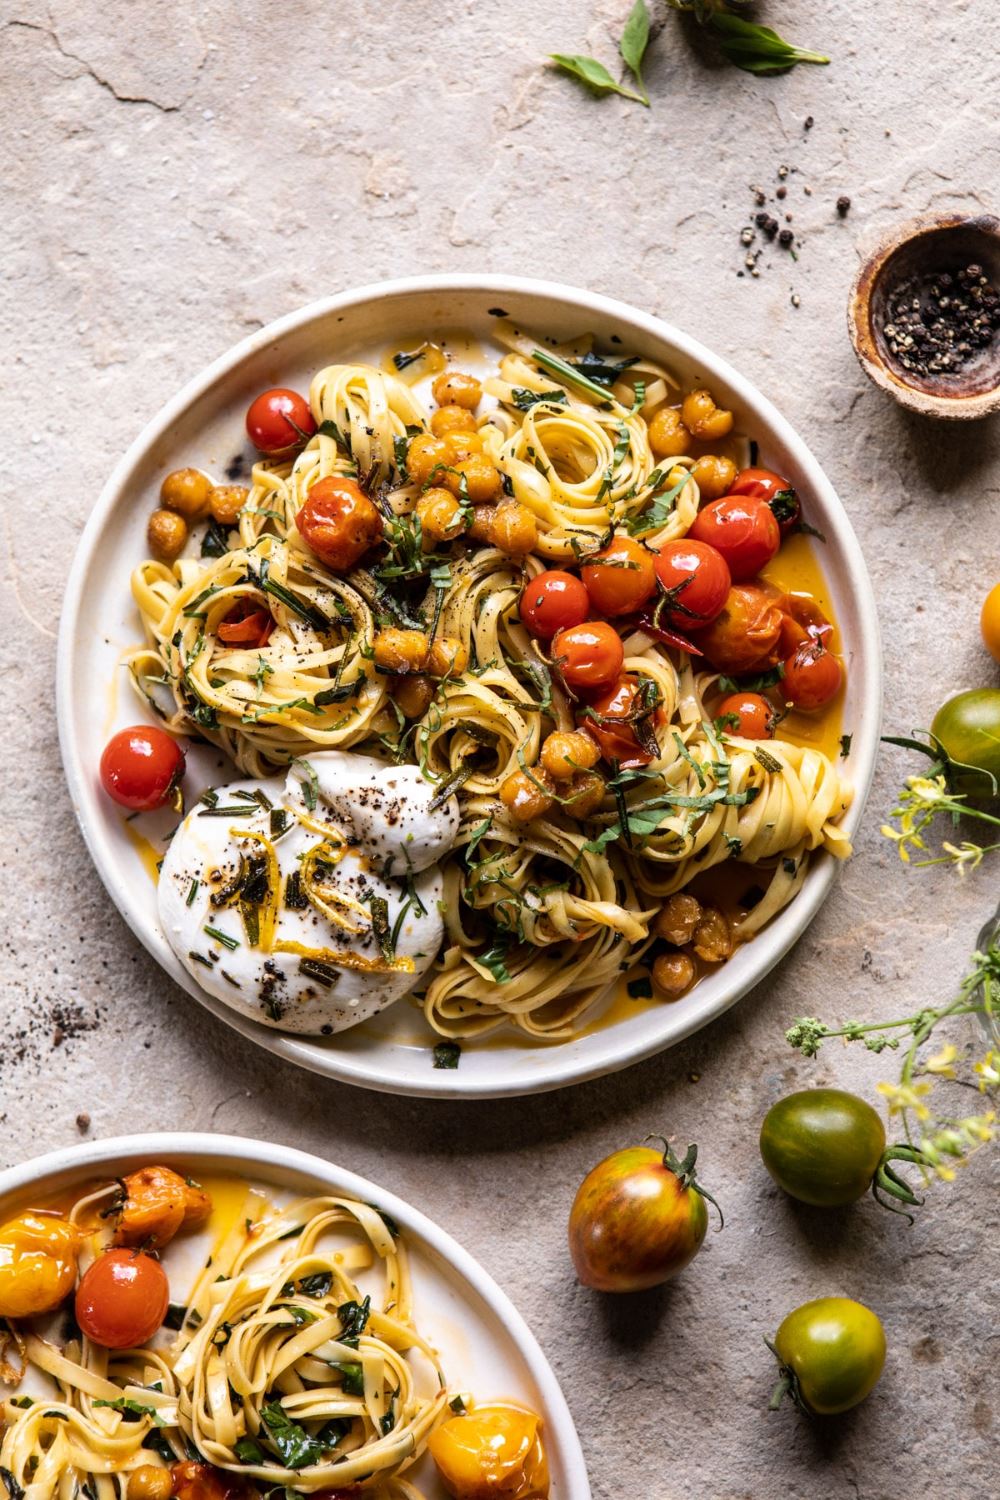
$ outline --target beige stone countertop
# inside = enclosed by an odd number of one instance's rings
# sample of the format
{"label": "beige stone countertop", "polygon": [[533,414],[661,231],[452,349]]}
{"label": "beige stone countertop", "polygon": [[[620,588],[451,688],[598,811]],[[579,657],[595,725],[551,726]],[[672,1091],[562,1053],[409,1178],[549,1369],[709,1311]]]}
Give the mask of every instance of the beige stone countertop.
{"label": "beige stone countertop", "polygon": [[[537,1099],[470,1105],[392,1099],[334,1085],[270,1060],[179,992],[130,936],[89,863],[63,784],[53,701],[55,635],[65,577],[86,516],[117,456],[182,382],[248,332],[314,298],[376,278],[432,271],[508,271],[580,283],[658,313],[716,348],[778,404],[823,462],[857,528],[875,584],[885,644],[887,731],[926,725],[949,692],[1000,679],[979,641],[978,605],[1000,572],[1000,421],[944,428],[907,415],[866,382],[847,341],[844,304],[864,238],[900,218],[931,210],[997,208],[1000,197],[1000,16],[987,0],[763,5],[759,17],[834,62],[763,80],[700,59],[678,18],[669,14],[649,54],[650,111],[618,99],[594,100],[541,66],[549,51],[595,51],[610,63],[629,0],[462,0],[436,9],[412,0],[258,3],[254,0],[8,0],[0,74],[7,152],[3,179],[4,624],[0,654],[4,706],[0,1158],[6,1164],[79,1139],[76,1115],[88,1113],[90,1137],[176,1127],[261,1136],[326,1155],[402,1194],[456,1235],[516,1300],[561,1376],[600,1500],[989,1500],[998,1490],[997,1203],[995,1158],[986,1153],[932,1198],[913,1229],[869,1203],[825,1217],[780,1197],[761,1167],[755,1140],[767,1104],[791,1087],[830,1081],[873,1094],[892,1061],[832,1045],[812,1064],[791,1053],[781,1034],[794,1014],[894,1016],[953,994],[982,921],[996,903],[995,866],[970,875],[904,869],[878,828],[911,761],[885,749],[855,856],[810,931],[765,983],[688,1043],[615,1077]],[[727,1226],[678,1282],[642,1298],[602,1299],[576,1285],[567,1259],[564,1222],[577,1181],[603,1154],[655,1130],[700,1142],[705,1179],[727,1207]],[[882,1315],[891,1352],[877,1393],[845,1419],[818,1423],[766,1409],[773,1369],[762,1339],[795,1303],[830,1291],[857,1295]],[[799,258],[767,246],[751,278],[740,239],[759,184],[770,200],[783,180]]]}

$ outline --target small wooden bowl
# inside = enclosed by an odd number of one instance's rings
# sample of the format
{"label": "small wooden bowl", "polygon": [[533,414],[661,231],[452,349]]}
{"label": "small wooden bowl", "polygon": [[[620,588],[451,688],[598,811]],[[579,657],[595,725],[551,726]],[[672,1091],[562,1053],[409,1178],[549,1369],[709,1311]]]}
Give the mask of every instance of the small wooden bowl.
{"label": "small wooden bowl", "polygon": [[904,368],[889,347],[884,332],[888,295],[895,284],[913,274],[941,272],[975,262],[982,266],[994,285],[1000,286],[1000,219],[989,215],[974,216],[950,215],[911,221],[882,239],[865,259],[854,284],[848,304],[848,325],[855,352],[868,377],[906,407],[927,416],[955,420],[972,420],[1000,410],[1000,334],[958,372],[922,375]]}

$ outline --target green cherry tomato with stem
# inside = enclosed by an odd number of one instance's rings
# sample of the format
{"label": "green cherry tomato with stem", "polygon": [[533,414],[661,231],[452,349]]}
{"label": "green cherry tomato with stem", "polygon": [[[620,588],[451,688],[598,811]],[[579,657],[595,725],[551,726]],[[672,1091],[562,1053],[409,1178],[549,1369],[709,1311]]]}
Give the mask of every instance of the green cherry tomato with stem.
{"label": "green cherry tomato with stem", "polygon": [[948,777],[953,789],[978,800],[991,801],[1000,791],[1000,688],[981,688],[960,693],[945,702],[932,721],[931,732],[955,767]]}
{"label": "green cherry tomato with stem", "polygon": [[789,1094],[775,1103],[764,1116],[759,1143],[762,1160],[774,1182],[794,1199],[816,1207],[843,1207],[860,1199],[871,1188],[877,1201],[891,1209],[883,1194],[912,1206],[922,1202],[889,1164],[894,1160],[920,1162],[919,1153],[904,1144],[887,1148],[884,1126],[878,1112],[864,1100],[848,1092],[832,1088],[813,1088]]}
{"label": "green cherry tomato with stem", "polygon": [[585,1285],[606,1292],[642,1291],[670,1280],[692,1261],[704,1240],[708,1222],[706,1198],[718,1209],[722,1228],[722,1214],[711,1195],[695,1181],[696,1146],[690,1146],[680,1161],[665,1141],[650,1136],[661,1143],[659,1151],[643,1144],[613,1153],[591,1171],[580,1186],[571,1211],[569,1233],[571,1255],[580,1281]]}
{"label": "green cherry tomato with stem", "polygon": [[807,1302],[787,1315],[769,1346],[780,1364],[780,1377],[771,1398],[770,1409],[776,1410],[787,1394],[809,1415],[834,1415],[851,1409],[867,1397],[880,1379],[887,1351],[884,1330],[878,1315],[862,1304],[845,1297],[826,1297]]}

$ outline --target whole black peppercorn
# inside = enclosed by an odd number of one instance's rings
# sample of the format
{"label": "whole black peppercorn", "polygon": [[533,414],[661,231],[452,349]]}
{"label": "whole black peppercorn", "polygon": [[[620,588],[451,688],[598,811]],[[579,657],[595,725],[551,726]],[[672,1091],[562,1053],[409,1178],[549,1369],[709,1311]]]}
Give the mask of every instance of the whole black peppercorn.
{"label": "whole black peppercorn", "polygon": [[779,244],[786,249],[791,247],[794,242],[794,234],[792,230],[787,228],[783,228],[778,235]]}
{"label": "whole black peppercorn", "polygon": [[851,199],[846,195],[842,195],[838,197],[836,204],[837,211],[840,217],[846,217],[851,207]]}

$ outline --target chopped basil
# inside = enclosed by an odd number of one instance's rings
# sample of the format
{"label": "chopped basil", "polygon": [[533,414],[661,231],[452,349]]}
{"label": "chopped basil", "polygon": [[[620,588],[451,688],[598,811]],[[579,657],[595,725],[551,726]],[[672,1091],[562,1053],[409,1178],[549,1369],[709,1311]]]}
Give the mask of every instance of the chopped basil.
{"label": "chopped basil", "polygon": [[653,989],[651,979],[647,976],[641,976],[627,983],[627,992],[630,998],[637,999],[648,999],[653,997]]}
{"label": "chopped basil", "polygon": [[442,1041],[433,1048],[433,1065],[434,1069],[449,1070],[458,1069],[462,1048],[457,1042],[449,1041]]}

